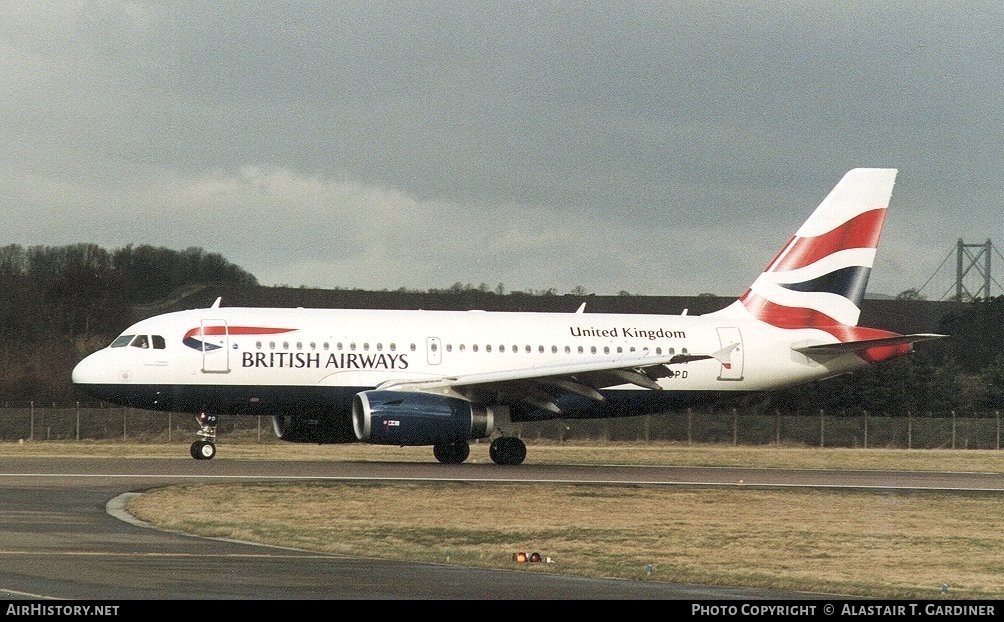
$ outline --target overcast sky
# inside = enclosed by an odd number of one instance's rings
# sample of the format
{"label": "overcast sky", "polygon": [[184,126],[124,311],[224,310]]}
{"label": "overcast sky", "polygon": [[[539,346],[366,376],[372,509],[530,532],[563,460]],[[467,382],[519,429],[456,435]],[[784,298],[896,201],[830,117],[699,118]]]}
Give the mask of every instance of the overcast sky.
{"label": "overcast sky", "polygon": [[[219,253],[269,285],[379,289],[440,289],[458,282],[517,290],[655,295],[740,294],[848,169],[861,166],[900,169],[869,290],[890,295],[915,287],[928,299],[941,299],[955,279],[955,243],[1004,245],[1004,3],[943,1],[617,2],[376,2],[57,2],[0,0],[0,192],[4,213],[0,245],[49,246],[92,242],[110,250],[133,243]],[[1004,284],[1004,263],[995,247],[992,259]]]}

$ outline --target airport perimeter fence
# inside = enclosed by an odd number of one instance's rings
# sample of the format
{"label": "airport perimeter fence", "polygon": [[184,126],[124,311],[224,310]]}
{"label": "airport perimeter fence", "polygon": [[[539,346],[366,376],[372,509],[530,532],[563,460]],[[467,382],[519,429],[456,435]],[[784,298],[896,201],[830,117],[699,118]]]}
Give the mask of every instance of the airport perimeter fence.
{"label": "airport perimeter fence", "polygon": [[[1001,415],[999,411],[974,413],[925,413],[921,416],[819,411],[814,415],[752,412],[729,410],[689,411],[613,419],[556,420],[516,424],[516,432],[527,441],[554,442],[677,442],[703,444],[812,446],[839,448],[1001,449]],[[198,428],[194,415],[152,411],[103,404],[30,402],[0,404],[0,441],[113,441],[147,443],[191,443]],[[270,416],[221,416],[217,430],[219,440],[230,443],[277,443]]]}

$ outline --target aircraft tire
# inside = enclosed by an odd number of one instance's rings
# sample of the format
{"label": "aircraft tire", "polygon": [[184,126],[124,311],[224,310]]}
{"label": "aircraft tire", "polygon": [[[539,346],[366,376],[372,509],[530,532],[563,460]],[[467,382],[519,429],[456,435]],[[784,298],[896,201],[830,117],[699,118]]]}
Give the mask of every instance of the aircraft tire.
{"label": "aircraft tire", "polygon": [[215,444],[207,441],[196,441],[191,446],[190,450],[192,457],[198,460],[207,460],[211,459],[215,456],[216,452]]}
{"label": "aircraft tire", "polygon": [[490,445],[489,450],[490,457],[495,464],[506,465],[519,465],[525,460],[526,454],[526,445],[522,440],[516,437],[500,437],[493,440]]}
{"label": "aircraft tire", "polygon": [[434,455],[439,462],[445,464],[458,464],[462,463],[469,457],[470,451],[469,444],[465,441],[454,441],[456,442],[441,443],[433,446]]}

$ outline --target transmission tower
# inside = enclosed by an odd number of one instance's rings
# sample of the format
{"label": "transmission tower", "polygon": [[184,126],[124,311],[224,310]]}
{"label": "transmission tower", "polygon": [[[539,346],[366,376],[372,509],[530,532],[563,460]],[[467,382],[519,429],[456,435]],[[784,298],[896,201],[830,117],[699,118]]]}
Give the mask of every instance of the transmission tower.
{"label": "transmission tower", "polygon": [[[960,238],[957,243],[957,265],[955,286],[956,292],[956,300],[960,301],[981,298],[989,298],[991,294],[991,265],[992,243],[989,239],[983,244],[966,244]],[[974,269],[977,276],[982,277],[982,285],[974,292],[969,291],[964,282],[965,277]],[[975,253],[972,249],[979,249]]]}

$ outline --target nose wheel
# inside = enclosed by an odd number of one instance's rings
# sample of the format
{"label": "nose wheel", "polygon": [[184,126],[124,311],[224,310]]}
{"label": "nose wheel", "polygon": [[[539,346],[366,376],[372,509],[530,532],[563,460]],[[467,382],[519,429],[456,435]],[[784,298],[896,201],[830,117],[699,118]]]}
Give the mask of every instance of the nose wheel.
{"label": "nose wheel", "polygon": [[195,442],[191,446],[191,456],[198,460],[207,460],[212,459],[216,453],[215,443],[200,440]]}
{"label": "nose wheel", "polygon": [[196,418],[200,428],[195,434],[201,439],[196,441],[191,445],[190,453],[193,458],[199,460],[208,460],[213,458],[216,454],[216,449],[215,445],[216,433],[217,415],[201,412]]}

